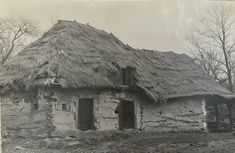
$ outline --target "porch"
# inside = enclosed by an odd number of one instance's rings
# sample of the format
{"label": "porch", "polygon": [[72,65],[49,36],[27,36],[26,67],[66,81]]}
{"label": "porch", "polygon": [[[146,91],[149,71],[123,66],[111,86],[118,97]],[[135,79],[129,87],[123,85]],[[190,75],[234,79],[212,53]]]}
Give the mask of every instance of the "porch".
{"label": "porch", "polygon": [[227,99],[222,97],[216,96],[206,98],[206,102],[207,118],[207,125],[208,129],[210,132],[225,131],[229,131],[234,130],[235,126],[235,100],[233,99]]}

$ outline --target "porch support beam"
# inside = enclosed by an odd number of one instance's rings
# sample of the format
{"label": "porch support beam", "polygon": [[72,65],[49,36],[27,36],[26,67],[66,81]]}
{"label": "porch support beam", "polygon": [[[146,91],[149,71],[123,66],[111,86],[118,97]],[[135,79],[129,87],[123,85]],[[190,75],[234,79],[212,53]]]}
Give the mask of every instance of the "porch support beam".
{"label": "porch support beam", "polygon": [[232,116],[232,104],[229,102],[227,105],[229,114],[229,118],[231,129],[233,125]]}
{"label": "porch support beam", "polygon": [[216,123],[217,129],[219,126],[219,118],[218,107],[217,103],[215,104],[214,105],[215,111]]}

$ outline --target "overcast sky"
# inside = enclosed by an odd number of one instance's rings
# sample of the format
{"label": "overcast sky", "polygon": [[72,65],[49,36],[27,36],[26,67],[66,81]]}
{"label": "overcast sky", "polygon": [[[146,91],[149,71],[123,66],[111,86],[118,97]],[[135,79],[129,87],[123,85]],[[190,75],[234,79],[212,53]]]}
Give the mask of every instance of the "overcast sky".
{"label": "overcast sky", "polygon": [[[185,35],[196,22],[199,17],[205,14],[205,9],[218,2],[219,1],[193,0],[166,0],[144,1],[116,1],[112,0],[108,1],[92,0],[85,0],[81,1],[77,0],[0,0],[0,17],[9,16],[20,16],[32,19],[38,22],[44,32],[50,27],[59,19],[75,20],[84,23],[88,23],[92,26],[106,31],[111,32],[124,42],[135,48],[153,49],[163,51],[174,51],[179,53],[183,52],[187,52]],[[228,3],[233,6],[233,11],[235,15],[235,1],[220,1],[220,3]]]}

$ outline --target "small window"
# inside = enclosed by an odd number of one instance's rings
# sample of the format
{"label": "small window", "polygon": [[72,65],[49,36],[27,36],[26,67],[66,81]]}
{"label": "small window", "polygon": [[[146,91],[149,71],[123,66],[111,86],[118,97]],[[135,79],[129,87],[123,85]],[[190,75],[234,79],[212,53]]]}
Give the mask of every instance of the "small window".
{"label": "small window", "polygon": [[135,70],[135,69],[131,67],[127,67],[125,68],[121,68],[121,84],[123,85],[130,86],[134,86],[135,82],[134,84],[134,79],[133,74]]}
{"label": "small window", "polygon": [[121,71],[121,83],[122,85],[126,85],[126,76],[127,72],[126,74],[126,69],[122,68]]}
{"label": "small window", "polygon": [[33,109],[36,110],[40,109],[39,108],[38,103],[34,103],[33,105]]}
{"label": "small window", "polygon": [[62,104],[62,111],[66,111],[67,109],[67,105],[66,104]]}

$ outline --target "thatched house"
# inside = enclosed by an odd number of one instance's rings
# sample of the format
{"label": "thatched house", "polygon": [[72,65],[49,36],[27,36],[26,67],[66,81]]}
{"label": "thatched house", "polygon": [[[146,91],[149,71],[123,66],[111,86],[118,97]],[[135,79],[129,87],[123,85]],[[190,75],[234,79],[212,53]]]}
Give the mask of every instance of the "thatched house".
{"label": "thatched house", "polygon": [[227,90],[223,88],[215,81],[206,75],[193,61],[190,57],[184,54],[177,54],[173,52],[162,52],[147,50],[142,50],[134,49],[129,46],[124,44],[112,34],[97,29],[93,27],[72,21],[58,21],[58,23],[54,26],[39,39],[27,47],[17,55],[4,64],[0,70],[0,85],[3,99],[11,97],[14,102],[24,106],[21,111],[29,112],[27,120],[24,117],[24,123],[27,122],[35,125],[39,124],[41,128],[45,128],[49,135],[55,131],[72,130],[87,130],[91,129],[102,130],[127,129],[132,128],[142,130],[173,131],[198,130],[202,130],[206,128],[205,120],[206,116],[205,105],[208,99],[212,104],[218,98],[226,102],[234,102],[234,96]]}

